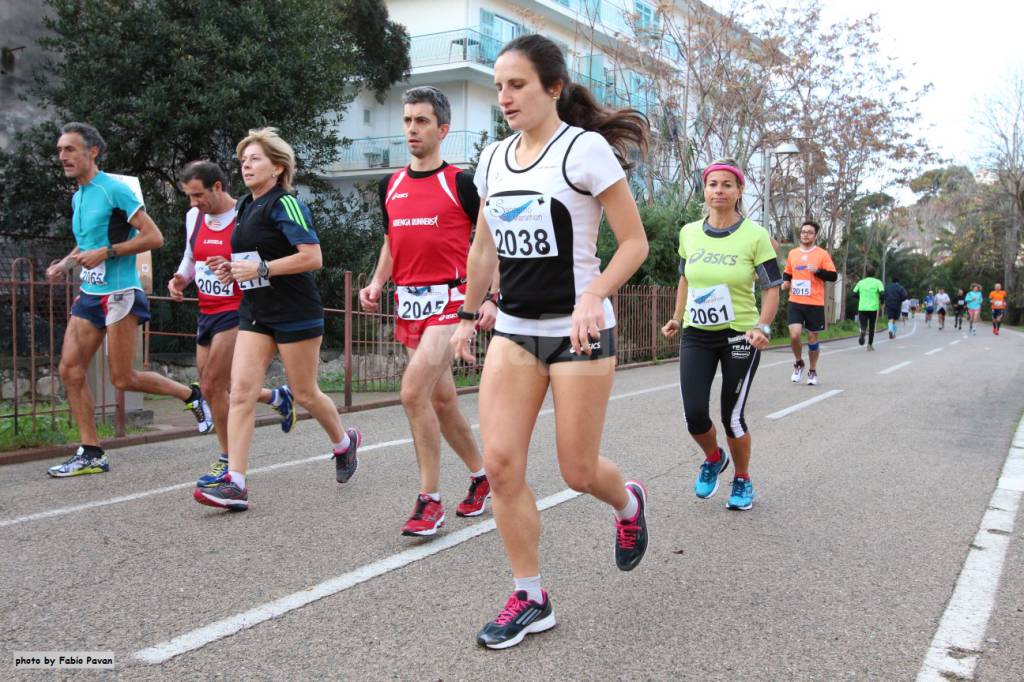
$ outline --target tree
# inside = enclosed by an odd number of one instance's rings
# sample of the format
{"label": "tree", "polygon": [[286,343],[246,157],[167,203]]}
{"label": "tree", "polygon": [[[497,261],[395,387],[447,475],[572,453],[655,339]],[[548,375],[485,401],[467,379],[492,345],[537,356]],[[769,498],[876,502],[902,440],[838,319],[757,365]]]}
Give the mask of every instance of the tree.
{"label": "tree", "polygon": [[68,234],[70,186],[59,171],[53,151],[59,125],[70,120],[89,121],[105,135],[110,148],[100,167],[140,178],[149,210],[166,235],[166,246],[155,255],[156,282],[161,283],[178,262],[184,235],[179,226],[187,205],[177,183],[179,169],[190,160],[206,157],[230,171],[236,193],[242,191],[234,147],[249,129],[272,125],[296,148],[299,182],[308,196],[318,231],[325,244],[325,264],[344,267],[360,260],[368,240],[361,235],[368,218],[359,202],[348,202],[317,175],[338,159],[343,142],[334,131],[348,104],[361,90],[371,89],[380,97],[409,70],[409,38],[403,26],[390,21],[382,0],[278,0],[270,3],[228,0],[47,0],[52,11],[47,23],[51,36],[40,42],[52,57],[36,75],[32,96],[52,110],[54,118],[21,135],[13,151],[0,156],[0,234]]}

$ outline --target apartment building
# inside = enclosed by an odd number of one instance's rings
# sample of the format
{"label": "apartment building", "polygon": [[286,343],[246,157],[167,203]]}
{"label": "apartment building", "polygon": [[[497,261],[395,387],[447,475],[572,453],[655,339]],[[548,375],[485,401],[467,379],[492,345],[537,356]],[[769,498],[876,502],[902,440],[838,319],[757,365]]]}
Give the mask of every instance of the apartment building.
{"label": "apartment building", "polygon": [[[644,32],[660,23],[656,0],[532,0],[517,2],[498,0],[388,0],[387,5],[392,19],[407,26],[411,39],[411,71],[408,81],[395,86],[382,104],[370,93],[363,93],[350,104],[338,133],[353,142],[343,150],[342,160],[324,171],[324,176],[345,191],[357,184],[387,175],[408,163],[409,157],[403,133],[401,93],[411,86],[429,84],[440,88],[452,103],[452,125],[443,145],[443,157],[452,164],[469,163],[484,132],[493,137],[500,115],[493,84],[493,64],[502,45],[522,33],[541,33],[563,46],[572,79],[587,86],[600,102],[617,107],[630,106],[652,115],[659,106],[648,75],[622,56],[644,49],[650,38]],[[663,63],[679,53],[668,47],[658,51]],[[686,2],[664,3],[677,12],[685,11]]]}

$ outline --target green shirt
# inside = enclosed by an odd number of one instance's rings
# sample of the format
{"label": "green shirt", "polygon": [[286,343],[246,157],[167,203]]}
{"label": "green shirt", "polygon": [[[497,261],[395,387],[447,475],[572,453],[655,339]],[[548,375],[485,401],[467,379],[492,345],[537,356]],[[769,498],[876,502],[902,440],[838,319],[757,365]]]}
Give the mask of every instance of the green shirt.
{"label": "green shirt", "polygon": [[767,230],[746,218],[735,231],[712,235],[705,233],[703,219],[685,225],[679,232],[679,256],[685,262],[683,272],[688,288],[688,298],[682,327],[692,326],[709,330],[731,329],[742,332],[750,331],[757,324],[759,315],[754,296],[754,283],[757,276],[757,266],[777,258]]}
{"label": "green shirt", "polygon": [[867,312],[879,310],[880,298],[884,291],[885,287],[881,281],[873,277],[865,277],[858,281],[852,291],[859,295],[858,311],[863,311]]}

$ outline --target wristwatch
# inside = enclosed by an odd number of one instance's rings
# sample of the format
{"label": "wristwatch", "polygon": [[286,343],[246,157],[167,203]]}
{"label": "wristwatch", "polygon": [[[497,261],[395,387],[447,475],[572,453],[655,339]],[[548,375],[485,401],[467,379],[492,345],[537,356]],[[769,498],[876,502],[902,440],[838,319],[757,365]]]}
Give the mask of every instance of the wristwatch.
{"label": "wristwatch", "polygon": [[264,278],[269,278],[269,268],[268,264],[265,260],[260,262],[257,269],[257,273],[259,277]]}
{"label": "wristwatch", "polygon": [[763,333],[762,334],[769,339],[771,338],[771,326],[767,324],[758,324],[754,327]]}
{"label": "wristwatch", "polygon": [[113,245],[108,245],[106,251],[106,259],[111,259],[117,257],[117,253],[114,249]]}
{"label": "wristwatch", "polygon": [[462,320],[474,321],[479,319],[479,312],[468,312],[464,310],[464,306],[460,306],[457,311],[456,314],[459,319]]}

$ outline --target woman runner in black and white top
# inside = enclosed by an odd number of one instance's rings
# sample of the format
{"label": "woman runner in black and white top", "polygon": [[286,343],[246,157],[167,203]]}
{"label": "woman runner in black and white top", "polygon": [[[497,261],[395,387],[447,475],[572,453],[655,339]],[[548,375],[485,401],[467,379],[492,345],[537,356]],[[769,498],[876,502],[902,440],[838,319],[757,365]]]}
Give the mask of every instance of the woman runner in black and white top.
{"label": "woman runner in black and white top", "polygon": [[[631,570],[641,561],[647,545],[646,491],[638,481],[624,482],[616,465],[598,453],[615,364],[613,341],[614,314],[608,298],[639,268],[649,251],[645,233],[622,167],[633,148],[645,151],[649,128],[640,112],[600,108],[586,89],[569,81],[563,54],[555,43],[538,35],[518,37],[503,48],[495,65],[495,82],[501,111],[516,134],[483,150],[475,179],[481,200],[480,218],[469,256],[466,302],[451,345],[467,361],[475,360],[467,345],[474,333],[473,320],[496,267],[500,265],[501,289],[495,333],[487,352],[480,387],[480,414],[485,466],[492,488],[493,510],[515,580],[515,590],[498,617],[481,629],[476,641],[492,649],[518,645],[527,634],[547,630],[555,624],[550,598],[541,586],[539,563],[540,516],[525,477],[530,435],[550,384],[554,398],[558,461],[565,482],[575,490],[591,494],[612,507],[616,522],[616,563],[621,570]],[[595,245],[603,209],[620,246],[605,271],[601,273]]]}

